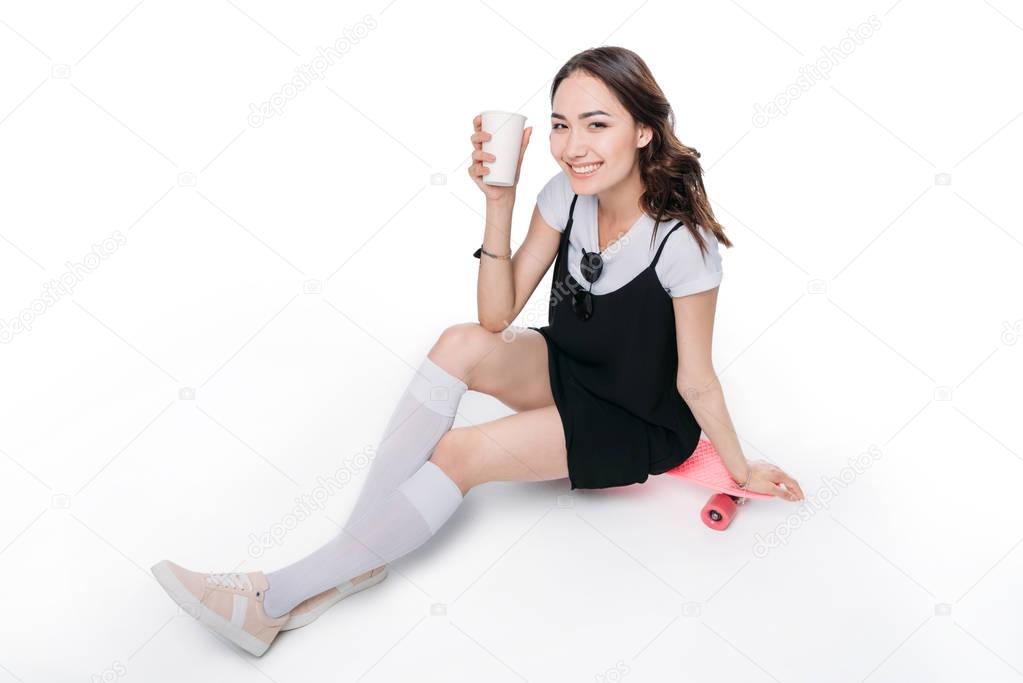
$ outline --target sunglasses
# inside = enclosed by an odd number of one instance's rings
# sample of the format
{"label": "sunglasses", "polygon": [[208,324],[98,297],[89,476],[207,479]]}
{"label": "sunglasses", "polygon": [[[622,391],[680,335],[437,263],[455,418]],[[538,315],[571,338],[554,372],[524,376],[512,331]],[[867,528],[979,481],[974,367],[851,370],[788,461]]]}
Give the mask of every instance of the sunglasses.
{"label": "sunglasses", "polygon": [[580,266],[580,270],[584,278],[590,285],[590,290],[581,290],[574,293],[572,299],[572,307],[578,318],[583,321],[587,321],[593,315],[594,301],[591,291],[592,285],[601,275],[603,267],[603,260],[599,252],[587,252],[584,248]]}

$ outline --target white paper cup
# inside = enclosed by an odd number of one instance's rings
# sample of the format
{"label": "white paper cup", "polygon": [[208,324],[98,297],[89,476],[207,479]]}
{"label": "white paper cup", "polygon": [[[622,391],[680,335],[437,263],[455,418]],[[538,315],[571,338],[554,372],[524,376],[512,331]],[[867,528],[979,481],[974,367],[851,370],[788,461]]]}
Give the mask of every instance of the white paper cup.
{"label": "white paper cup", "polygon": [[489,185],[509,187],[514,185],[526,118],[523,114],[501,111],[483,111],[481,115],[481,129],[492,136],[490,140],[483,141],[482,146],[483,151],[495,156],[495,161],[483,161],[484,165],[490,172],[483,175],[483,182]]}

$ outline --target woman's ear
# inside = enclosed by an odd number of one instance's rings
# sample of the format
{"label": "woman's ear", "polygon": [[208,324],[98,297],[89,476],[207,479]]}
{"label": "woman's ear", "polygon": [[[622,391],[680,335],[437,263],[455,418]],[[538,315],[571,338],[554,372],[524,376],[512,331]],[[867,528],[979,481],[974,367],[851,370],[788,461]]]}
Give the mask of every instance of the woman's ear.
{"label": "woman's ear", "polygon": [[643,125],[638,125],[638,131],[637,148],[643,148],[652,140],[652,133],[650,127]]}

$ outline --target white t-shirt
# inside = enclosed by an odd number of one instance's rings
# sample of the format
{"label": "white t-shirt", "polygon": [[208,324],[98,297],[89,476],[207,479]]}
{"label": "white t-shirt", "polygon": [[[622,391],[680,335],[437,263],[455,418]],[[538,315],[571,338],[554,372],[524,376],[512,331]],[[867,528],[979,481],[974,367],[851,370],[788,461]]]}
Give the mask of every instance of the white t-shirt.
{"label": "white t-shirt", "polygon": [[[650,265],[659,244],[678,221],[672,220],[658,224],[656,240],[651,244],[651,235],[656,221],[645,212],[626,234],[611,243],[601,255],[604,263],[600,277],[591,286],[583,277],[580,268],[583,247],[590,252],[597,251],[597,195],[580,195],[576,203],[568,253],[569,273],[581,284],[599,296],[625,285]],[[677,297],[704,291],[718,286],[723,277],[717,239],[713,232],[701,227],[700,231],[707,247],[705,258],[687,225],[683,224],[668,238],[655,269],[661,284],[671,297]],[[560,232],[564,232],[574,194],[568,176],[560,170],[537,194],[538,209],[545,221]]]}

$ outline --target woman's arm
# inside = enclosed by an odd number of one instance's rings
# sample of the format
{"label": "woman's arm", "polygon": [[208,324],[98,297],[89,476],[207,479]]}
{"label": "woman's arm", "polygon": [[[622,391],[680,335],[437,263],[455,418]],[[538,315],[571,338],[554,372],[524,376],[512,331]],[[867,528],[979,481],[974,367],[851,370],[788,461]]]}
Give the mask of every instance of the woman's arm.
{"label": "woman's arm", "polygon": [[[686,402],[694,417],[717,451],[734,480],[742,485],[752,473],[749,489],[780,496],[790,500],[800,500],[804,497],[797,482],[775,466],[761,462],[749,463],[743,455],[739,440],[726,406],[722,388],[712,364],[712,337],[718,287],[702,292],[673,298],[679,363],[677,378],[678,391]],[[777,483],[785,483],[786,489],[779,488]]]}
{"label": "woman's arm", "polygon": [[[543,220],[535,204],[526,238],[510,259],[496,259],[481,253],[477,287],[478,320],[483,327],[495,333],[506,329],[518,315],[555,258],[562,234]],[[486,221],[483,248],[493,253],[504,254],[510,253],[510,232],[514,194],[507,200],[487,200]]]}
{"label": "woman's arm", "polygon": [[[512,308],[515,296],[513,275],[514,259],[496,259],[482,253],[479,257],[479,271],[477,281],[477,316],[481,325],[492,331],[503,330],[506,325],[500,325]],[[495,254],[511,254],[510,241],[511,228],[515,197],[513,193],[498,199],[487,198],[486,205],[485,226],[481,248]]]}
{"label": "woman's arm", "polygon": [[677,377],[678,391],[686,402],[701,428],[713,444],[733,478],[741,483],[745,481],[749,467],[728,412],[720,383],[713,368],[711,351],[714,320],[719,287],[699,293],[673,298],[679,361]]}

